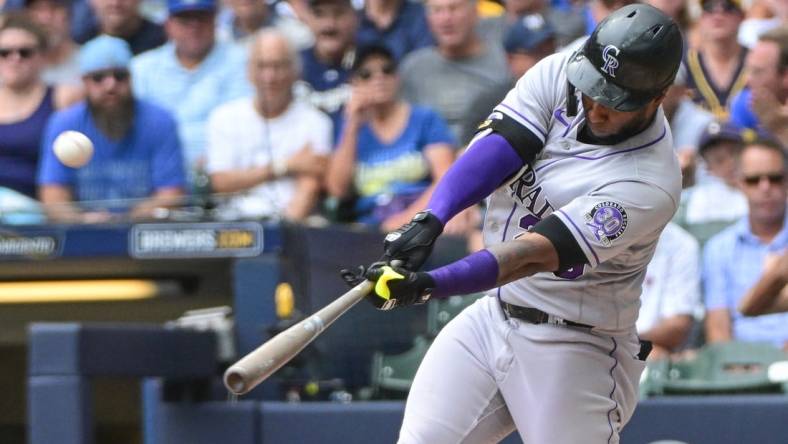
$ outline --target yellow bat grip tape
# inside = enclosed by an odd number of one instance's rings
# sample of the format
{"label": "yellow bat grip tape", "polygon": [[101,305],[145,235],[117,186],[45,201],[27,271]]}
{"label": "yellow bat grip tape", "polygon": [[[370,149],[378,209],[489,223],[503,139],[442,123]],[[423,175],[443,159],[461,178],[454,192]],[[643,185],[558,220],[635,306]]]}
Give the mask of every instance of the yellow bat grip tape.
{"label": "yellow bat grip tape", "polygon": [[404,276],[400,274],[395,271],[389,266],[382,267],[383,273],[377,281],[375,285],[375,291],[378,296],[386,300],[390,300],[390,291],[388,287],[388,281],[393,280],[400,279],[404,279]]}

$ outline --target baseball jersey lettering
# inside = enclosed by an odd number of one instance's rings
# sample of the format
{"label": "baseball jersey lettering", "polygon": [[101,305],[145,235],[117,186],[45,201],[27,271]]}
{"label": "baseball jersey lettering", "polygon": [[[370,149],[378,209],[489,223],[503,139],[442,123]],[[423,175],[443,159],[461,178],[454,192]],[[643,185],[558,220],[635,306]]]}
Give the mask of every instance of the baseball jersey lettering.
{"label": "baseball jersey lettering", "polygon": [[[647,130],[616,145],[608,146],[585,144],[576,139],[585,117],[582,109],[568,122],[566,111],[565,65],[568,55],[556,54],[545,59],[525,74],[495,111],[510,117],[534,134],[543,136],[544,146],[535,157],[507,186],[500,188],[489,197],[484,232],[487,245],[512,240],[552,214],[568,228],[564,232],[583,254],[587,265],[571,264],[556,274],[542,273],[510,283],[500,288],[501,299],[512,304],[537,307],[554,315],[597,327],[601,332],[618,333],[631,330],[636,320],[639,306],[640,285],[662,229],[676,211],[680,190],[680,172],[670,141],[670,133],[661,108]],[[568,284],[565,280],[573,280],[577,285]]]}

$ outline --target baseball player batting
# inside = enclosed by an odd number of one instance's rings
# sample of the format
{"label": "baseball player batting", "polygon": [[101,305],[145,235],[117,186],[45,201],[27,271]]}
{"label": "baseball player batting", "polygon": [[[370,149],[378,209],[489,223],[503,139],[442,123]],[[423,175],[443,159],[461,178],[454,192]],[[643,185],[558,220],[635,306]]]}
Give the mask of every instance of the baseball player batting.
{"label": "baseball player batting", "polygon": [[[555,53],[527,72],[481,126],[470,147],[438,183],[426,211],[385,238],[385,257],[402,261],[401,265],[375,264],[346,279],[355,283],[363,276],[376,284],[369,298],[382,310],[460,294],[487,291],[488,296],[466,309],[443,329],[424,358],[409,393],[399,443],[495,443],[515,429],[527,443],[614,443],[636,407],[639,379],[648,350],[640,344],[635,331],[642,282],[660,233],[677,209],[681,184],[679,165],[673,151],[670,130],[660,105],[682,58],[682,37],[676,24],[659,10],[639,3],[618,10],[601,22],[581,49],[570,55]],[[489,199],[484,231],[487,248],[449,265],[426,272],[418,271],[446,223],[461,210],[485,198]]]}

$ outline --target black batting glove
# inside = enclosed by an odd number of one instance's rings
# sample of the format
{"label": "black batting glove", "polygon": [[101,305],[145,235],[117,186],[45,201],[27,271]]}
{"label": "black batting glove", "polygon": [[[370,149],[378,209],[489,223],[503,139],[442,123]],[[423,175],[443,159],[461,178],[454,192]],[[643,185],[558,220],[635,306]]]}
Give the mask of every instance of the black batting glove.
{"label": "black batting glove", "polygon": [[418,270],[424,263],[432,251],[435,241],[442,232],[444,227],[440,220],[428,211],[424,211],[416,214],[411,221],[398,229],[387,234],[384,241],[384,255],[388,261],[397,260],[401,261],[402,268],[409,270]]}
{"label": "black batting glove", "polygon": [[355,270],[349,269],[340,269],[340,275],[343,280],[350,288],[354,288],[367,279],[366,274],[373,269],[382,267],[389,264],[382,262],[373,262],[369,267],[359,266]]}
{"label": "black batting glove", "polygon": [[388,265],[373,267],[366,269],[365,278],[375,283],[373,290],[366,298],[379,310],[388,310],[398,307],[416,304],[423,304],[429,300],[431,292],[435,285],[433,278],[427,272],[413,272],[400,267],[392,267]]}

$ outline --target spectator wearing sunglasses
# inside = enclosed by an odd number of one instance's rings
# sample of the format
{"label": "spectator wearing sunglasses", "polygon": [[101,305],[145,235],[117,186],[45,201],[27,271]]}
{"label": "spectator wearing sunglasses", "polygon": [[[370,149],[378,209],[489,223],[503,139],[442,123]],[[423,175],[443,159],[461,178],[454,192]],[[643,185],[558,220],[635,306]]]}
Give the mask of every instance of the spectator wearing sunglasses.
{"label": "spectator wearing sunglasses", "polygon": [[79,99],[78,92],[72,87],[54,87],[46,85],[40,76],[46,64],[44,54],[47,41],[45,32],[24,16],[17,13],[7,16],[0,27],[0,166],[0,187],[4,194],[17,193],[18,201],[23,202],[36,197],[36,173],[41,135],[48,119],[53,112]]}
{"label": "spectator wearing sunglasses", "polygon": [[745,87],[746,77],[744,68],[747,50],[737,42],[738,28],[745,16],[739,0],[701,0],[702,13],[698,24],[700,29],[698,47],[688,49],[685,61],[688,73],[687,84],[694,102],[714,115],[717,120],[728,121],[732,99]]}
{"label": "spectator wearing sunglasses", "polygon": [[426,205],[432,188],[453,162],[456,143],[444,120],[432,109],[412,104],[397,98],[400,81],[394,54],[384,46],[368,46],[358,50],[352,70],[351,82],[352,88],[351,97],[345,108],[339,144],[330,161],[326,181],[329,194],[338,199],[357,197],[354,208],[357,221],[372,225],[379,225],[382,230],[390,231],[407,222]]}
{"label": "spectator wearing sunglasses", "polygon": [[[171,114],[158,106],[133,96],[129,67],[132,55],[128,44],[121,39],[104,35],[85,44],[81,50],[79,60],[86,100],[54,114],[50,119],[45,131],[41,148],[41,161],[38,181],[40,198],[51,220],[69,222],[105,222],[119,218],[150,219],[159,208],[170,207],[180,202],[185,183],[182,155],[175,122]],[[53,155],[52,144],[56,137],[65,130],[74,130],[84,133],[94,143],[94,155],[85,166],[75,169],[64,165]]]}
{"label": "spectator wearing sunglasses", "polygon": [[778,142],[763,135],[758,139],[745,145],[741,154],[739,174],[739,182],[748,204],[748,214],[737,223],[710,239],[704,251],[703,272],[706,313],[706,339],[710,342],[734,340],[749,341],[767,341],[783,348],[788,340],[788,314],[776,314],[751,318],[744,317],[737,309],[743,297],[763,273],[767,256],[780,253],[788,247],[788,228],[786,224],[786,161],[786,154]]}

